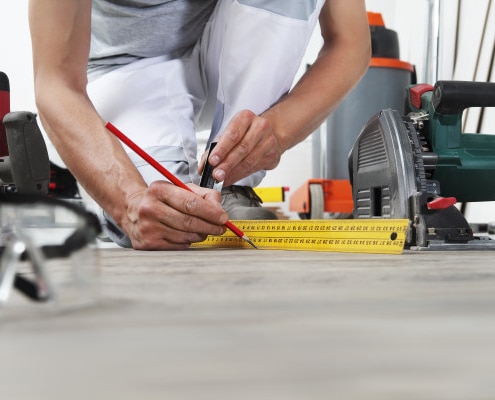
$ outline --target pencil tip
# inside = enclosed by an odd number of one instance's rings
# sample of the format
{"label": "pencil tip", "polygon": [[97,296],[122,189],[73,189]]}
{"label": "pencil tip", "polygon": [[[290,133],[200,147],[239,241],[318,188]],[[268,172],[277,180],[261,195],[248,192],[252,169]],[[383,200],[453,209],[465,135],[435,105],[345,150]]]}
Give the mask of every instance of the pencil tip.
{"label": "pencil tip", "polygon": [[253,248],[258,249],[258,247],[245,235],[244,234],[243,239],[250,244]]}

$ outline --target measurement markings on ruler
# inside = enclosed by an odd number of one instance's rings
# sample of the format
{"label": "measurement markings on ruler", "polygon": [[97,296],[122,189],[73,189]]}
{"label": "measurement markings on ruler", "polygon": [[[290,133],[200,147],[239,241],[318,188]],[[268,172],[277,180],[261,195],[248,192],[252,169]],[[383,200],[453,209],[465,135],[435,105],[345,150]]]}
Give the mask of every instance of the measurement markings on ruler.
{"label": "measurement markings on ruler", "polygon": [[[250,238],[259,249],[290,250],[322,251],[399,254],[403,251],[406,231],[410,221],[406,219],[372,219],[362,220],[274,220],[252,221],[239,220],[235,222]],[[217,247],[222,248],[246,248],[251,247],[228,230],[223,236],[209,236],[204,242],[192,244],[192,247],[199,248]]]}

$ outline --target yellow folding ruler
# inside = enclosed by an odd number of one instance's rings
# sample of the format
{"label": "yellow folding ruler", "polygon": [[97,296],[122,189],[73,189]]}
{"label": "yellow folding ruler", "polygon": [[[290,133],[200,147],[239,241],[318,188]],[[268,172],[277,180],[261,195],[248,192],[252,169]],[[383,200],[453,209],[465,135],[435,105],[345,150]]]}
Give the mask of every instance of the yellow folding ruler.
{"label": "yellow folding ruler", "polygon": [[[232,222],[244,232],[259,249],[343,252],[393,254],[401,254],[404,248],[406,232],[410,221],[406,219],[336,219],[332,220],[237,220]],[[204,242],[192,244],[193,248],[253,248],[229,230],[225,234],[218,236],[209,236]]]}

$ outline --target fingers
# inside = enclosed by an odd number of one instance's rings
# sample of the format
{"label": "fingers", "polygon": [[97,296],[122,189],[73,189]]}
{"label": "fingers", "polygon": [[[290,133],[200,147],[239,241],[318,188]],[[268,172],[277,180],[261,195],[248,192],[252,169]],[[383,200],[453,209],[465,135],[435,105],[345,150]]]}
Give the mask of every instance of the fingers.
{"label": "fingers", "polygon": [[[221,194],[219,191],[201,187],[194,184],[188,184],[192,191],[204,199],[212,202],[218,204],[223,215],[224,211],[221,205]],[[227,221],[223,222],[224,223]]]}
{"label": "fingers", "polygon": [[228,221],[228,216],[221,206],[219,193],[210,189],[202,188],[195,185],[188,185],[194,192],[190,192],[178,187],[162,182],[154,182],[149,189],[150,194],[163,204],[158,204],[160,211],[152,210],[147,210],[157,215],[159,220],[163,223],[175,229],[208,234],[217,234],[221,233],[221,227]]}
{"label": "fingers", "polygon": [[213,176],[217,181],[222,181],[227,186],[261,169],[273,169],[280,162],[281,150],[270,122],[267,118],[258,116],[248,110],[244,110],[235,115],[219,139],[217,145],[212,151],[209,160],[210,164],[214,167]]}
{"label": "fingers", "polygon": [[135,249],[183,249],[189,247],[191,243],[205,240],[208,235],[219,235],[224,233],[226,229],[224,225],[228,221],[228,216],[221,206],[219,192],[191,185],[192,193],[164,181],[158,181],[151,184],[145,193],[132,208],[129,219],[132,221],[126,230]]}

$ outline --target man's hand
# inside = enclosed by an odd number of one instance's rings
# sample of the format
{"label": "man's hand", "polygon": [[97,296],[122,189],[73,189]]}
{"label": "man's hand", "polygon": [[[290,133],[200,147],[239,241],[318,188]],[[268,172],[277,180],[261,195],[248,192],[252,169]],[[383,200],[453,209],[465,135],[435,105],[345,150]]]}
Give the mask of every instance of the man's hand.
{"label": "man's hand", "polygon": [[272,106],[259,116],[250,111],[241,111],[232,118],[227,127],[218,138],[218,143],[211,153],[209,163],[214,167],[213,177],[227,186],[262,169],[274,169],[278,164],[283,152],[301,142],[314,132],[360,80],[368,68],[371,51],[371,44],[369,27],[364,0],[326,0],[320,14],[319,20],[323,43],[316,59],[290,91]]}
{"label": "man's hand", "polygon": [[282,151],[281,146],[269,119],[259,116],[248,110],[243,110],[236,114],[218,139],[218,143],[212,151],[208,161],[214,167],[213,176],[219,182],[223,181],[226,187],[262,169],[271,170],[279,164]]}
{"label": "man's hand", "polygon": [[220,194],[214,190],[201,188],[193,184],[189,185],[194,192],[190,192],[164,181],[155,181],[144,192],[140,192],[128,199],[128,210],[127,215],[128,221],[123,227],[131,241],[133,248],[140,250],[187,249],[191,243],[204,241],[208,235],[219,235],[224,233],[226,229],[224,225],[228,220],[228,216],[221,206],[220,201]]}

